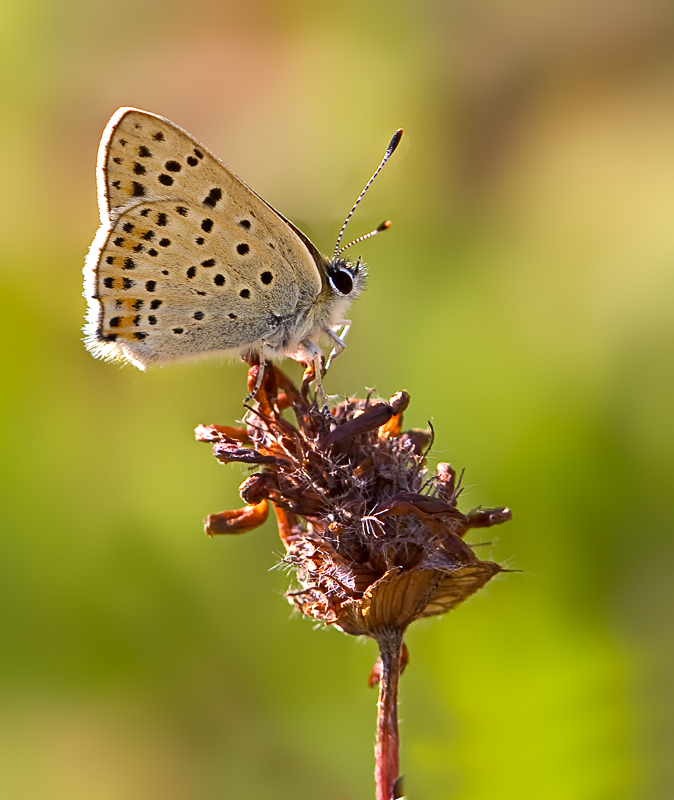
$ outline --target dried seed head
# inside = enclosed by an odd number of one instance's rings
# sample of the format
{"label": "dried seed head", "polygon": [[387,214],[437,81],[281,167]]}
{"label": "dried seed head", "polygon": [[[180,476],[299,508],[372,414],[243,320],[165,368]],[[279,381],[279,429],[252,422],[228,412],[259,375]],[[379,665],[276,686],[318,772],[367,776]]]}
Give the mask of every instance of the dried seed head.
{"label": "dried seed head", "polygon": [[[348,398],[332,409],[332,418],[326,415],[276,367],[269,367],[248,415],[246,427],[198,426],[197,439],[211,443],[216,458],[223,463],[238,462],[261,467],[240,486],[241,496],[248,505],[244,509],[209,516],[205,527],[209,534],[238,533],[252,529],[266,520],[268,500],[273,504],[286,553],[285,561],[294,567],[299,586],[287,595],[303,614],[354,635],[367,635],[382,643],[394,632],[404,631],[413,620],[444,613],[474,593],[502,569],[498,564],[480,560],[463,538],[470,528],[499,524],[512,518],[508,508],[480,509],[464,514],[456,506],[459,491],[454,470],[447,463],[438,464],[435,475],[429,478],[425,465],[427,451],[432,441],[432,431],[402,431],[402,415],[411,400],[406,392],[398,392],[387,401]],[[255,388],[258,366],[251,366],[248,385]],[[294,412],[296,425],[284,413],[288,408]]]}

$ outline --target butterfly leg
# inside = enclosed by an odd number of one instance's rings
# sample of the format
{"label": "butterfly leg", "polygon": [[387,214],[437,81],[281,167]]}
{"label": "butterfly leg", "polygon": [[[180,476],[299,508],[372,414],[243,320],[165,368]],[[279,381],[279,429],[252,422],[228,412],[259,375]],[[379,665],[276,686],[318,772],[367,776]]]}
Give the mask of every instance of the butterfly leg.
{"label": "butterfly leg", "polygon": [[316,390],[320,403],[322,409],[324,413],[329,413],[327,397],[324,390],[322,382],[322,354],[318,350],[313,356],[313,362],[315,374],[315,380]]}
{"label": "butterfly leg", "polygon": [[346,346],[345,341],[344,341],[349,331],[352,324],[350,320],[343,320],[339,325],[343,326],[341,331],[339,334],[331,328],[324,329],[326,334],[330,337],[334,344],[334,346],[329,356],[325,366],[324,373],[328,370],[334,358],[341,354],[344,350]]}
{"label": "butterfly leg", "polygon": [[262,385],[268,361],[265,356],[264,350],[265,346],[265,341],[260,339],[259,346],[259,356],[258,361],[259,365],[255,383],[253,390],[244,400],[244,405],[249,403],[254,399]]}
{"label": "butterfly leg", "polygon": [[323,388],[322,381],[322,353],[314,343],[309,340],[305,340],[301,346],[307,351],[310,361],[313,366],[316,391],[320,405],[323,411],[329,414],[328,407],[327,397]]}

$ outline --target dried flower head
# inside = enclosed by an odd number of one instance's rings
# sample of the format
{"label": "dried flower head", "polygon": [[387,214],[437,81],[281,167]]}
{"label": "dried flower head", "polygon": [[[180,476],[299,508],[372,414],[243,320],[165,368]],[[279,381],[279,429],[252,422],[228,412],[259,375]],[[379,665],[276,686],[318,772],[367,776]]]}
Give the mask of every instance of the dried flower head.
{"label": "dried flower head", "polygon": [[[244,428],[198,426],[197,439],[212,443],[215,456],[222,463],[237,462],[261,467],[239,487],[246,508],[210,515],[206,522],[207,534],[240,533],[258,526],[268,517],[268,500],[273,503],[288,563],[295,567],[299,586],[287,595],[303,614],[349,633],[379,639],[392,629],[404,631],[413,620],[444,613],[472,595],[502,569],[497,563],[479,560],[464,538],[470,528],[491,526],[510,519],[509,509],[478,509],[465,514],[456,507],[460,492],[454,470],[446,463],[438,464],[435,475],[428,477],[425,463],[433,432],[417,430],[402,431],[402,417],[410,398],[406,392],[398,392],[387,401],[349,398],[336,405],[330,418],[308,399],[306,380],[301,391],[277,367],[268,367]],[[248,384],[254,387],[259,367],[252,366]],[[289,408],[294,412],[296,425],[283,413]]]}
{"label": "dried flower head", "polygon": [[481,588],[502,568],[496,563],[480,560],[464,540],[468,529],[499,524],[512,518],[508,508],[477,509],[465,514],[456,508],[460,491],[455,472],[447,462],[438,464],[434,475],[427,474],[426,457],[434,439],[432,431],[402,430],[402,418],[411,398],[400,391],[387,400],[349,398],[337,404],[328,415],[309,399],[308,388],[312,375],[309,369],[299,390],[280,369],[269,365],[258,389],[258,365],[250,367],[247,383],[255,398],[244,427],[198,426],[196,439],[211,443],[218,461],[248,464],[260,468],[239,486],[245,508],[210,515],[205,522],[208,535],[246,532],[262,524],[268,516],[269,500],[275,509],[286,562],[294,567],[298,586],[286,595],[303,614],[353,635],[372,637],[378,644],[381,654],[371,676],[371,684],[380,684],[375,761],[377,800],[403,797],[398,768],[397,692],[398,677],[408,659],[403,640],[405,629],[416,619],[445,613]]}

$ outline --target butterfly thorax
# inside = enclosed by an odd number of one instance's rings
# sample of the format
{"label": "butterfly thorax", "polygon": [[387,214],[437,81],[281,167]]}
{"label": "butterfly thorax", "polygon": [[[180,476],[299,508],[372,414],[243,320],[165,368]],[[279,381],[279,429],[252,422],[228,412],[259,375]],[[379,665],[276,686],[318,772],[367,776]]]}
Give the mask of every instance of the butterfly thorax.
{"label": "butterfly thorax", "polygon": [[266,353],[270,356],[289,356],[301,353],[308,342],[316,344],[321,335],[336,328],[344,321],[344,317],[349,306],[365,288],[366,274],[365,265],[359,260],[355,264],[343,258],[329,259],[313,251],[313,256],[321,278],[321,288],[317,296],[307,297],[299,297],[296,309],[292,313],[282,317],[269,316],[270,334],[264,341]]}

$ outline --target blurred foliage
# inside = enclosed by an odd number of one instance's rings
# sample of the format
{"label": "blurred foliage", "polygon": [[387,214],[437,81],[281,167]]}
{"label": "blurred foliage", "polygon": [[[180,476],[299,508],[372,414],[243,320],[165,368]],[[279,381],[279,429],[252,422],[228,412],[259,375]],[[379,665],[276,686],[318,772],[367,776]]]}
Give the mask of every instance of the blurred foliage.
{"label": "blurred foliage", "polygon": [[286,586],[273,524],[245,537],[210,541],[200,531],[204,515],[237,505],[242,470],[218,467],[191,435],[196,423],[232,423],[241,413],[244,365],[207,363],[140,372],[94,361],[81,346],[81,262],[97,226],[94,167],[99,134],[117,106],[134,105],[167,116],[202,140],[251,185],[329,251],[341,221],[397,125],[407,128],[403,143],[349,228],[354,236],[389,216],[393,230],[361,247],[371,271],[370,288],[353,308],[349,346],[327,376],[328,391],[359,394],[372,385],[385,397],[403,387],[413,395],[408,424],[436,426],[436,456],[466,470],[466,506],[508,504],[516,516],[481,553],[524,572],[508,575],[444,620],[415,626],[409,637],[411,663],[401,685],[403,760],[409,797],[430,799],[667,800],[674,795],[672,528],[670,514],[674,429],[674,12],[665,0],[384,2],[132,2],[9,0],[0,8],[1,143],[0,283],[3,301],[2,468],[0,514],[0,794],[6,798],[65,800],[213,800],[226,797],[349,800],[370,796],[375,695],[365,686],[375,649],[295,618],[280,594]]}

